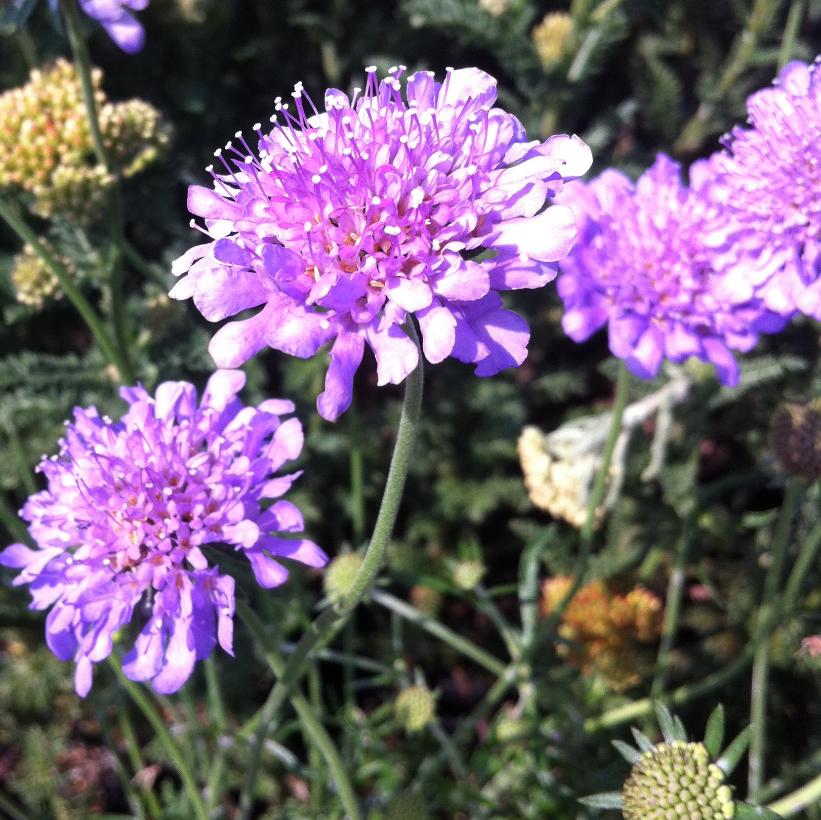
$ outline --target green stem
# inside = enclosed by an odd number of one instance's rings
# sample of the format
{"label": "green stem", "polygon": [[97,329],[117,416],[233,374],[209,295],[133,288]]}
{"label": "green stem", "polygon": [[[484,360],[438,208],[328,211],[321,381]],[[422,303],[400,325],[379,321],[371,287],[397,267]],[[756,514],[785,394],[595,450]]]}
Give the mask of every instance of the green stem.
{"label": "green stem", "polygon": [[782,6],[782,0],[756,0],[745,28],[738,37],[730,57],[716,83],[712,86],[709,98],[702,101],[695,113],[684,127],[673,149],[675,153],[691,153],[697,151],[704,139],[709,121],[728,91],[734,86],[754,55],[761,37],[770,25],[774,17]]}
{"label": "green stem", "polygon": [[158,265],[147,261],[133,245],[129,242],[127,238],[123,237],[121,249],[126,260],[147,279],[152,280],[167,291],[172,280],[169,273]]}
{"label": "green stem", "polygon": [[778,70],[780,71],[786,64],[791,59],[799,27],[805,11],[806,4],[806,0],[793,0],[790,7],[784,29],[778,61]]}
{"label": "green stem", "polygon": [[119,682],[151,725],[157,737],[176,768],[188,797],[195,817],[199,820],[209,820],[209,816],[192,772],[180,748],[168,729],[165,722],[155,707],[139,685],[126,678],[119,663],[113,657],[109,657],[109,663],[118,678]]}
{"label": "green stem", "polygon": [[670,656],[677,634],[684,593],[687,561],[692,530],[692,516],[688,516],[684,521],[681,535],[677,544],[674,560],[669,579],[666,597],[662,636],[657,657],[656,672],[651,688],[651,697],[658,698],[664,690],[668,671]]}
{"label": "green stem", "polygon": [[78,8],[75,0],[64,0],[61,4],[63,10],[66,27],[81,85],[94,151],[99,163],[109,172],[113,171],[104,145],[104,141],[99,122],[91,68],[91,60],[82,31]]}
{"label": "green stem", "polygon": [[115,180],[109,192],[108,215],[112,246],[111,258],[109,262],[110,270],[111,309],[115,337],[122,357],[131,372],[127,381],[134,382],[133,370],[130,363],[130,340],[127,328],[128,320],[124,300],[121,259],[124,245],[122,203],[120,194],[118,170],[105,147],[94,90],[91,59],[82,32],[76,0],[63,0],[62,6],[67,30],[81,85],[94,151],[98,161]]}
{"label": "green stem", "polygon": [[658,699],[648,697],[611,709],[597,717],[587,719],[584,723],[584,732],[591,733],[617,727],[652,713],[658,700],[669,706],[678,706],[715,691],[744,671],[751,662],[758,648],[759,642],[768,640],[774,630],[792,610],[803,582],[821,546],[821,525],[817,525],[804,542],[785,586],[785,592],[776,606],[769,609],[765,615],[761,632],[750,641],[739,656],[731,663],[695,684],[685,685],[671,692],[662,694]]}
{"label": "green stem", "polygon": [[62,290],[80,314],[106,357],[118,369],[121,380],[128,382],[133,382],[133,375],[128,362],[115,347],[109,338],[102,321],[93,308],[74,283],[70,275],[40,241],[35,233],[19,214],[14,206],[0,197],[0,216],[18,236],[23,242],[29,244],[59,282]]}
{"label": "green stem", "polygon": [[[338,752],[332,740],[307,701],[301,694],[294,691],[290,694],[290,699],[306,733],[324,759],[337,786],[340,799],[350,820],[358,820],[361,816],[357,799]],[[237,610],[244,623],[260,646],[266,659],[274,674],[280,679],[284,673],[286,663],[276,651],[257,616],[245,602],[238,601]],[[245,820],[250,816],[251,798],[250,793],[243,806],[242,798],[240,803],[240,819]],[[255,776],[249,780],[252,786]],[[247,794],[244,789],[242,797]]]}
{"label": "green stem", "polygon": [[[421,407],[423,384],[422,354],[419,350],[419,365],[406,379],[403,405],[391,462],[382,499],[370,542],[359,570],[349,591],[338,604],[325,610],[304,633],[264,704],[252,748],[248,774],[241,798],[240,820],[247,820],[250,810],[250,797],[261,752],[270,723],[291,689],[300,679],[310,655],[336,633],[373,584],[381,567],[398,512],[410,463]],[[408,323],[405,330],[419,349],[418,337],[412,323]]]}
{"label": "green stem", "polygon": [[664,694],[657,699],[648,697],[614,708],[597,717],[584,720],[584,733],[593,733],[625,724],[652,713],[657,703],[661,702],[669,706],[679,706],[714,691],[743,672],[750,663],[753,652],[748,649],[729,665],[713,673],[697,683],[686,685]]}
{"label": "green stem", "polygon": [[[139,773],[146,767],[131,721],[125,708],[117,708],[118,721],[126,748],[130,764],[135,774]],[[150,817],[161,818],[162,810],[156,796],[151,788],[140,789],[139,794],[144,797]]]}
{"label": "green stem", "polygon": [[28,545],[33,547],[34,543],[26,526],[7,501],[4,493],[0,493],[0,521],[6,528],[11,536]]}
{"label": "green stem", "polygon": [[629,374],[625,364],[621,361],[617,378],[616,391],[609,430],[602,457],[602,461],[596,476],[587,507],[585,520],[580,532],[580,550],[572,574],[572,582],[565,595],[547,619],[544,628],[544,634],[551,634],[559,622],[565,610],[584,582],[592,550],[596,513],[603,501],[608,477],[613,456],[622,427],[622,420],[629,393]]}
{"label": "green stem", "polygon": [[786,796],[768,805],[768,809],[783,817],[790,817],[805,809],[818,804],[821,799],[821,773],[813,779],[798,789]]}
{"label": "green stem", "polygon": [[764,779],[764,763],[766,748],[767,699],[769,660],[768,626],[777,608],[777,600],[789,539],[791,525],[804,491],[804,485],[796,479],[790,479],[774,533],[770,564],[765,581],[762,602],[757,621],[756,636],[757,649],[754,656],[751,693],[751,715],[750,719],[751,733],[748,760],[748,800],[757,804]]}
{"label": "green stem", "polygon": [[4,795],[0,791],[0,809],[7,813],[8,817],[12,820],[32,820],[29,816],[9,798]]}
{"label": "green stem", "polygon": [[408,603],[383,590],[375,589],[370,592],[371,600],[411,622],[449,645],[458,652],[469,658],[496,676],[501,676],[507,668],[505,664],[469,640],[463,637],[440,622],[420,611]]}
{"label": "green stem", "polygon": [[37,492],[38,489],[34,480],[30,466],[27,461],[19,435],[11,419],[6,422],[6,431],[9,438],[10,449],[15,462],[20,479],[27,494],[32,495]]}
{"label": "green stem", "polygon": [[225,708],[215,661],[213,654],[204,661],[207,699],[214,736],[215,750],[209,770],[206,797],[207,808],[210,814],[222,798],[222,779],[225,767],[225,753],[223,738],[226,728]]}

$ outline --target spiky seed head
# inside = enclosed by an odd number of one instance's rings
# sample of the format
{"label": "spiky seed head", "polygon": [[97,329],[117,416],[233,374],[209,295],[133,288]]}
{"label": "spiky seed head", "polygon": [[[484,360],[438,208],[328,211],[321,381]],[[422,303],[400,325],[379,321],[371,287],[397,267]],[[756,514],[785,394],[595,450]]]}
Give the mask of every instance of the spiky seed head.
{"label": "spiky seed head", "polygon": [[720,768],[711,762],[709,753],[703,744],[675,741],[656,745],[644,754],[633,767],[623,789],[623,815],[626,820],[667,820],[671,818],[688,818],[692,820],[729,820],[735,816],[735,807],[730,787],[724,783],[724,775]]}
{"label": "spiky seed head", "polygon": [[435,714],[435,700],[432,692],[425,685],[415,685],[402,690],[395,701],[395,712],[397,719],[404,729],[409,733],[419,732],[433,721]]}

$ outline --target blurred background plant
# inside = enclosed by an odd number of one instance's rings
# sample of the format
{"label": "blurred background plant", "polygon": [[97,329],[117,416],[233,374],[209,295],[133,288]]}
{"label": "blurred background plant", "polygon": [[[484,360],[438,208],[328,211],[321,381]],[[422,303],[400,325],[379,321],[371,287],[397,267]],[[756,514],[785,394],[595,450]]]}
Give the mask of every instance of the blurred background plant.
{"label": "blurred background plant", "polygon": [[[821,393],[818,326],[805,318],[767,340],[742,362],[741,386],[720,390],[710,374],[690,365],[650,382],[629,381],[630,399],[583,587],[564,601],[577,572],[579,533],[609,423],[616,369],[601,335],[580,347],[563,336],[555,287],[513,299],[534,328],[529,358],[521,368],[484,382],[451,361],[428,370],[422,430],[384,581],[307,674],[307,697],[338,744],[367,818],[592,818],[577,796],[621,790],[625,770],[606,740],[626,737],[631,722],[656,740],[650,697],[670,696],[685,722],[699,728],[720,699],[732,734],[749,722],[752,649],[771,634],[767,766],[756,798],[771,803],[819,775],[821,730],[817,651],[821,573],[811,560],[772,621],[762,625],[757,614],[791,462],[777,450],[819,454],[818,435],[789,425],[818,411],[795,410]],[[168,300],[170,261],[192,243],[185,216],[185,191],[230,134],[270,115],[274,98],[300,79],[311,92],[359,83],[363,65],[423,67],[478,65],[499,78],[501,103],[519,116],[534,139],[559,131],[579,133],[592,147],[597,170],[614,165],[635,177],[663,150],[686,162],[716,150],[718,136],[745,117],[744,100],[790,58],[812,60],[821,38],[821,6],[770,0],[575,0],[570,4],[512,0],[416,0],[379,4],[350,0],[290,0],[280,5],[237,0],[154,0],[140,18],[148,30],[144,52],[127,58],[98,30],[89,27],[100,143],[89,126],[88,103],[60,24],[45,3],[0,8],[0,193],[77,292],[74,297],[34,245],[0,224],[0,513],[4,542],[26,538],[14,511],[41,485],[32,468],[55,444],[72,406],[92,404],[117,415],[116,382],[132,374],[151,387],[162,377],[203,381],[213,366],[205,350],[210,331],[190,306]],[[112,676],[81,705],[70,692],[70,670],[42,648],[42,622],[26,611],[26,596],[6,586],[0,592],[0,810],[12,817],[84,818],[100,814],[174,818],[193,816],[173,762]],[[312,409],[323,365],[268,353],[248,364],[247,400],[288,394],[306,425],[305,474],[294,494],[312,537],[339,560],[322,585],[312,572],[272,594],[238,581],[273,644],[289,651],[317,606],[344,594],[381,494],[400,396],[377,386],[372,365],[358,373],[355,409],[335,426],[320,420]],[[235,662],[217,657],[175,697],[151,700],[203,780],[212,817],[234,818],[260,706],[272,682],[268,666],[240,628]],[[264,748],[251,808],[257,817],[341,817],[334,785],[294,713],[285,710]],[[802,488],[787,548],[790,567],[818,537],[819,482],[799,471]],[[748,792],[742,766],[727,779],[736,798]],[[791,813],[819,819],[821,808],[781,802]],[[80,318],[83,303],[99,318],[99,335]]]}

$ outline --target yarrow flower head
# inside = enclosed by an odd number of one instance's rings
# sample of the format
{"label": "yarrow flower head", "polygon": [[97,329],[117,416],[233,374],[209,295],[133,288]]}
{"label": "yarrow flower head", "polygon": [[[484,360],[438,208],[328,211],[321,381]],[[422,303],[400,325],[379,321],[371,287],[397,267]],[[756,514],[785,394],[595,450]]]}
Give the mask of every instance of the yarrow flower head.
{"label": "yarrow flower head", "polygon": [[418,350],[401,328],[410,313],[419,321],[425,358],[436,364],[449,356],[476,365],[476,375],[489,376],[524,361],[530,331],[522,318],[503,308],[499,291],[539,287],[556,277],[556,263],[571,247],[577,231],[569,208],[544,204],[570,179],[585,173],[592,161],[588,147],[576,137],[559,135],[542,142],[528,142],[519,120],[495,106],[496,81],[475,67],[449,71],[441,85],[425,70],[408,77],[403,97],[400,66],[379,82],[374,68],[368,68],[365,91],[356,88],[352,97],[330,88],[320,113],[298,83],[289,104],[277,99],[272,132],[255,125],[256,151],[240,133],[217,156],[213,190],[193,185],[188,194],[188,210],[204,220],[208,243],[194,247],[174,263],[173,273],[185,275],[170,293],[180,299],[191,297],[205,318],[216,322],[251,307],[264,306],[255,316],[224,325],[213,338],[209,349],[218,366],[236,367],[266,346],[300,357],[311,357],[322,345],[333,341],[324,392],[318,397],[319,413],[334,420],[350,405],[353,379],[367,344],[376,355],[378,384],[399,383],[418,365]]}
{"label": "yarrow flower head", "polygon": [[303,517],[293,504],[281,498],[300,473],[273,475],[300,452],[303,439],[299,420],[280,418],[294,410],[290,401],[270,399],[255,407],[245,407],[236,396],[245,382],[242,372],[222,370],[213,374],[198,405],[195,387],[187,382],[165,382],[150,396],[142,387],[122,388],[121,395],[130,408],[118,422],[99,415],[95,408],[77,409],[56,457],[45,458],[39,468],[47,480],[46,489],[30,497],[22,511],[37,548],[15,543],[0,554],[0,564],[21,570],[13,584],[29,584],[34,610],[51,609],[46,621],[46,642],[57,658],[76,661],[75,688],[84,697],[92,686],[92,666],[111,654],[115,634],[134,619],[142,629],[123,661],[123,671],[131,680],[150,681],[157,692],[175,692],[189,678],[196,661],[208,657],[217,643],[231,655],[234,606],[234,579],[210,564],[202,548],[221,545],[247,557],[258,584],[269,589],[285,582],[288,572],[279,559],[286,558],[319,568],[328,560],[320,548],[298,535],[303,530]]}
{"label": "yarrow flower head", "polygon": [[757,91],[747,101],[750,128],[736,127],[725,139],[725,150],[712,156],[708,192],[737,224],[731,252],[723,261],[728,274],[729,289],[739,302],[758,294],[772,310],[788,316],[797,310],[821,320],[821,63],[810,64],[794,61],[785,66],[771,87]]}
{"label": "yarrow flower head", "polygon": [[[731,350],[748,351],[756,344],[759,333],[781,330],[786,320],[769,311],[754,296],[738,302],[726,298],[720,275],[714,270],[712,255],[721,242],[729,242],[731,227],[715,220],[716,206],[696,189],[683,185],[678,164],[661,154],[635,184],[618,171],[608,170],[588,184],[577,182],[566,187],[557,200],[574,208],[580,223],[580,239],[563,263],[557,287],[565,306],[562,327],[573,340],[581,343],[604,325],[608,326],[610,350],[641,378],[655,377],[664,359],[679,363],[693,356],[714,364],[720,382],[731,386],[738,382],[739,368]],[[691,172],[697,178],[705,166],[696,166]]]}

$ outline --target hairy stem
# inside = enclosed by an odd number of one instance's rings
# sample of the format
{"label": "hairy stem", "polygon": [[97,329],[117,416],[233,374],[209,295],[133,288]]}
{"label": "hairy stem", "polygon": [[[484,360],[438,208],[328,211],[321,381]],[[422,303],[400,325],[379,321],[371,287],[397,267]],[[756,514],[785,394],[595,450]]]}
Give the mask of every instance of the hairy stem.
{"label": "hairy stem", "polygon": [[[407,377],[403,405],[393,453],[380,508],[370,541],[361,565],[350,589],[337,606],[326,609],[304,633],[265,702],[252,746],[247,777],[241,798],[241,820],[247,820],[250,814],[250,795],[252,791],[261,753],[270,723],[295,684],[300,680],[311,654],[335,635],[373,584],[384,560],[387,547],[398,512],[410,463],[421,407],[423,384],[422,354],[420,349],[418,367]],[[418,337],[412,324],[408,323],[405,330],[419,349]]]}

